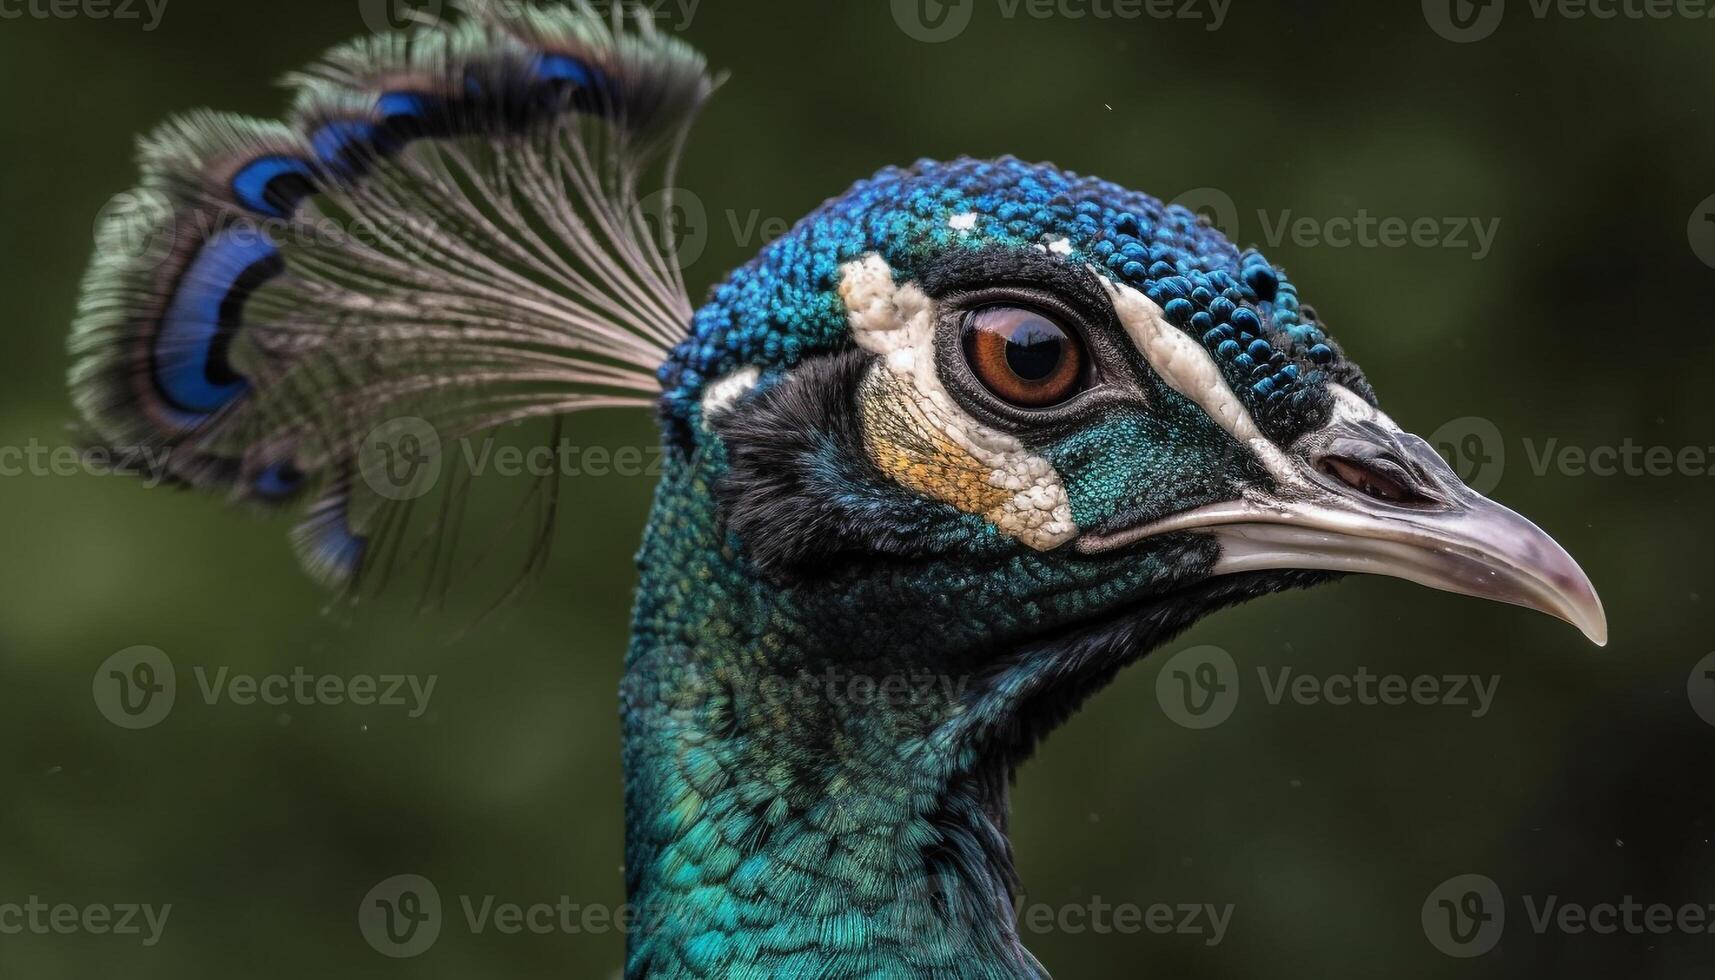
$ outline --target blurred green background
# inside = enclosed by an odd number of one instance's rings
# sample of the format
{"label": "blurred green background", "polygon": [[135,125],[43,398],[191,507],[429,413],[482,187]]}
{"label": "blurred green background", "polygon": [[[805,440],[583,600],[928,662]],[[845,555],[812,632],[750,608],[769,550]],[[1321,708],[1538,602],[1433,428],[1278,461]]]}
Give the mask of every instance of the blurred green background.
{"label": "blurred green background", "polygon": [[[1238,236],[1286,266],[1406,427],[1427,434],[1464,417],[1488,420],[1505,465],[1491,444],[1470,465],[1581,560],[1607,601],[1614,642],[1605,651],[1546,617],[1373,579],[1271,598],[1203,623],[1167,651],[1214,643],[1232,652],[1247,680],[1232,719],[1206,732],[1174,724],[1155,699],[1161,655],[1125,673],[1020,772],[1013,820],[1029,905],[1233,905],[1219,944],[1206,937],[1054,928],[1025,938],[1057,977],[1707,977],[1715,935],[1570,935],[1532,930],[1524,897],[1598,903],[1715,904],[1715,727],[1700,721],[1692,666],[1711,652],[1714,445],[1708,384],[1715,307],[1715,19],[1572,17],[1512,0],[1491,37],[1455,44],[1433,30],[1434,5],[1231,1],[1216,31],[1206,3],[1190,1],[1202,18],[1095,16],[1124,2],[1070,0],[1048,18],[1005,0],[921,7],[923,25],[970,16],[959,36],[930,44],[912,35],[911,3],[706,1],[662,6],[663,19],[733,74],[699,125],[680,182],[703,202],[708,243],[689,273],[696,294],[792,220],[884,164],[970,153],[1050,160],[1164,196],[1233,203]],[[622,958],[618,934],[472,935],[456,897],[589,905],[623,902],[616,692],[632,585],[631,556],[649,505],[647,476],[578,479],[542,586],[479,628],[464,610],[419,616],[409,594],[325,616],[326,598],[300,576],[277,522],[115,478],[16,474],[0,477],[0,902],[173,904],[157,945],[132,936],[0,934],[0,977],[612,977]],[[130,182],[131,136],[172,112],[203,104],[262,115],[281,109],[284,71],[365,29],[380,3],[169,0],[154,31],[142,20],[36,16],[51,7],[0,3],[0,296],[5,298],[5,384],[0,385],[0,447],[68,446],[64,340],[96,213]],[[431,708],[418,719],[397,708],[212,706],[199,698],[193,673],[435,674]],[[1494,708],[1269,705],[1254,668],[1290,666],[1319,676],[1480,674],[1500,678]],[[402,872],[434,881],[449,909],[440,940],[426,955],[396,962],[361,937],[358,902],[375,883]],[[97,666],[119,649],[148,644],[178,665],[179,700],[169,719],[149,730],[125,731],[103,719],[90,693]],[[1490,876],[1506,895],[1506,929],[1485,956],[1458,960],[1436,951],[1419,918],[1425,898],[1454,875]],[[1593,475],[1541,455],[1628,445],[1696,448],[1712,457],[1674,473]],[[1478,219],[1498,232],[1425,243],[1342,245],[1337,218]],[[609,413],[572,421],[569,438],[584,446],[650,445],[648,419]],[[1282,220],[1312,219],[1305,234],[1277,235]]]}

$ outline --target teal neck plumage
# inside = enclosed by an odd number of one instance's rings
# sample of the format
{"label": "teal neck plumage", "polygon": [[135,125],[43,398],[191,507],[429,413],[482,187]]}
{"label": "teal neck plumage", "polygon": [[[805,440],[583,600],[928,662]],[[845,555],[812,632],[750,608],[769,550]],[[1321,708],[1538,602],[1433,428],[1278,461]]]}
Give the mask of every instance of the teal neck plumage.
{"label": "teal neck plumage", "polygon": [[642,554],[643,577],[624,689],[628,891],[637,914],[628,971],[630,977],[927,976],[1005,978],[1043,976],[1014,936],[1010,898],[1013,872],[1005,830],[1007,772],[965,757],[935,738],[957,720],[970,679],[908,651],[887,649],[887,633],[863,621],[878,613],[851,596],[844,618],[821,601],[831,592],[771,590],[752,578],[722,532],[702,474],[683,466],[665,478]]}
{"label": "teal neck plumage", "polygon": [[[628,977],[888,976],[1013,978],[1046,976],[1016,937],[1012,900],[1015,881],[1006,828],[1010,773],[1042,734],[1120,665],[1091,666],[1108,648],[1059,641],[1057,670],[1026,635],[1007,636],[994,611],[1016,603],[1022,617],[1044,614],[1022,594],[1041,591],[1042,568],[996,539],[991,563],[929,559],[885,575],[853,569],[786,583],[770,582],[755,569],[719,518],[715,489],[726,463],[718,440],[708,440],[699,452],[668,464],[641,552],[642,576],[622,697],[625,726],[628,891],[638,919],[630,938]],[[1063,609],[1112,600],[1113,569],[1094,561],[1062,591]],[[1162,561],[1185,570],[1199,566],[1205,553],[1194,542]]]}

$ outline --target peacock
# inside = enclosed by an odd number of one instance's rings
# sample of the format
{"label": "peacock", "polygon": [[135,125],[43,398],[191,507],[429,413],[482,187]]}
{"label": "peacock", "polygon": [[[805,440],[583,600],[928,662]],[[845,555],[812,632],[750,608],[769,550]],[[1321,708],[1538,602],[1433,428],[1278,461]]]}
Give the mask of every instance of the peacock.
{"label": "peacock", "polygon": [[[1126,666],[1216,609],[1355,573],[1379,574],[1549,612],[1604,644],[1606,617],[1589,580],[1562,548],[1527,520],[1468,489],[1427,443],[1388,419],[1368,382],[1283,271],[1184,207],[1048,164],[966,158],[886,169],[823,204],[692,305],[663,217],[676,213],[675,168],[694,118],[721,82],[698,53],[641,19],[574,4],[470,0],[448,16],[344,44],[285,80],[294,98],[282,122],[200,111],[169,121],[139,143],[141,182],[104,217],[70,340],[70,390],[90,440],[151,460],[154,476],[258,510],[296,514],[290,542],[310,574],[343,596],[379,588],[426,549],[434,578],[452,577],[465,489],[435,449],[482,435],[600,408],[651,410],[661,428],[662,470],[645,534],[620,703],[624,742],[628,978],[1014,978],[1047,976],[1015,929],[1008,793],[1014,771],[1043,738]],[[529,486],[530,566],[540,567],[560,488],[547,477]],[[435,488],[405,486],[428,462]]]}

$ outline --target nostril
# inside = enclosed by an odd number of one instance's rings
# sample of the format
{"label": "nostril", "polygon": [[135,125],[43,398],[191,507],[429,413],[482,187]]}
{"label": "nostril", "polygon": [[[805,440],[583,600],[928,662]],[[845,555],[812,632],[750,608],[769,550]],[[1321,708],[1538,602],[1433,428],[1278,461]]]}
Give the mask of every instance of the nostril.
{"label": "nostril", "polygon": [[1379,458],[1361,461],[1328,455],[1319,461],[1318,466],[1324,473],[1373,498],[1399,504],[1430,504],[1435,502],[1416,489],[1416,483],[1403,468],[1388,460]]}

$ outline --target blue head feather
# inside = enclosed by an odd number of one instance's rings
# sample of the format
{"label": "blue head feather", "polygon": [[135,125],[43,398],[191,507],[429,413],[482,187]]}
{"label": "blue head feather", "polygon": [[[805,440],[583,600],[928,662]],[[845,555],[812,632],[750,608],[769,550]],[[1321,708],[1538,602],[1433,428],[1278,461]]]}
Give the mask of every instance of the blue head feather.
{"label": "blue head feather", "polygon": [[805,357],[849,346],[847,315],[836,294],[842,264],[877,252],[902,278],[914,278],[933,260],[952,249],[997,246],[1024,248],[1063,242],[1067,261],[1088,265],[1112,281],[1137,288],[1163,308],[1174,324],[1197,337],[1223,367],[1227,379],[1268,432],[1300,424],[1320,405],[1322,382],[1333,377],[1367,395],[1368,385],[1299,302],[1296,286],[1256,251],[1242,251],[1196,213],[1121,186],[1054,167],[1005,158],[998,160],[923,161],[909,168],[889,168],[824,205],[723,282],[696,316],[692,336],[679,346],[661,372],[668,415],[683,416],[708,382],[743,366],[790,367]]}

